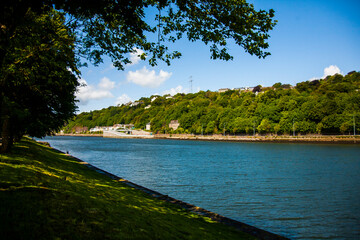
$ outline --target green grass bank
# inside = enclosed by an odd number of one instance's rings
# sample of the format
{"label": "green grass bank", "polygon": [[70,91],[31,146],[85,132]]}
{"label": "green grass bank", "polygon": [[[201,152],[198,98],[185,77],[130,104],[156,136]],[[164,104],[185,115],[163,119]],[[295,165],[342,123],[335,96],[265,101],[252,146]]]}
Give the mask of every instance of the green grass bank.
{"label": "green grass bank", "polygon": [[82,162],[41,144],[28,139],[24,139],[16,144],[10,153],[0,155],[0,239],[254,239],[253,237],[234,228],[193,213],[175,205],[152,197],[141,191],[130,187],[120,181],[114,180],[89,168]]}

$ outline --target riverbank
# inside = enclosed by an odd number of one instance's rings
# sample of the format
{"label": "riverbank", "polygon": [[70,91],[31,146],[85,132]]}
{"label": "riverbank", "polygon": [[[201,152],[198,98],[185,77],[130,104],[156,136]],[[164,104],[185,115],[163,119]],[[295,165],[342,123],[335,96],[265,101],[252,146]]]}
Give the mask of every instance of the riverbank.
{"label": "riverbank", "polygon": [[70,133],[72,134],[68,133],[56,133],[55,136],[74,136],[89,137],[103,137],[103,136],[102,132],[101,134],[96,133],[98,134],[82,134],[78,133],[74,134]]}
{"label": "riverbank", "polygon": [[[64,239],[163,239],[254,239],[254,235],[247,234],[233,227],[225,225],[211,219],[212,215],[224,221],[228,219],[215,214],[208,212],[208,217],[202,210],[190,205],[141,187],[98,169],[84,162],[39,143],[26,139],[15,145],[11,153],[0,156],[0,200],[2,204],[0,211],[0,237],[11,239],[51,239],[55,238]],[[281,239],[281,237],[269,233],[272,239]],[[244,224],[243,228],[249,227],[250,232],[256,229]],[[191,208],[198,211],[201,215],[190,212]],[[237,222],[228,220],[232,224]],[[155,199],[153,195],[159,195]],[[265,231],[256,230],[261,233]],[[261,238],[261,234],[256,236]]]}
{"label": "riverbank", "polygon": [[360,144],[360,136],[338,135],[328,135],[330,136],[322,135],[315,135],[293,136],[286,135],[276,136],[237,136],[225,135],[227,136],[219,135],[202,135],[180,134],[156,134],[154,138],[163,139],[190,140],[213,141],[221,141],[244,142],[261,142],[284,143],[313,143],[336,144]]}
{"label": "riverbank", "polygon": [[[221,141],[244,142],[260,142],[283,143],[301,143],[324,144],[360,144],[360,135],[353,136],[351,135],[311,135],[291,136],[287,135],[271,136],[234,136],[228,135],[224,136],[222,135],[205,135],[183,134],[155,134],[150,137],[157,139],[189,140],[212,141]],[[103,137],[103,134],[56,134],[56,136],[74,136]],[[134,135],[133,138],[145,138],[149,138],[149,136],[144,136]],[[132,138],[130,134],[127,138]],[[115,138],[117,136],[112,136]]]}

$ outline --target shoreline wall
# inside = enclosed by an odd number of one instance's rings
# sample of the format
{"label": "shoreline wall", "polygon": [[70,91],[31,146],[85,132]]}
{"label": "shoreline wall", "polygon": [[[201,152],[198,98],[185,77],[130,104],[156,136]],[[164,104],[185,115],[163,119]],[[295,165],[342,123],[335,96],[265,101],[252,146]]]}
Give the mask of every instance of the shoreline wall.
{"label": "shoreline wall", "polygon": [[55,136],[72,136],[87,137],[103,137],[103,134],[74,134],[60,133],[56,133]]}
{"label": "shoreline wall", "polygon": [[206,135],[180,134],[165,134],[143,135],[112,136],[105,134],[56,134],[56,136],[70,136],[93,137],[100,137],[123,138],[148,138],[161,139],[184,140],[214,141],[244,142],[260,142],[283,143],[299,143],[322,144],[360,144],[360,135],[353,136],[351,135],[315,135],[293,136],[286,135],[276,136],[237,136],[225,135],[227,136],[219,135]]}
{"label": "shoreline wall", "polygon": [[283,143],[310,143],[319,144],[323,143],[330,144],[360,144],[360,136],[336,135],[332,135],[326,136],[322,135],[296,136],[239,136],[233,136],[211,135],[207,136],[197,135],[192,135],[170,134],[158,134],[154,137],[158,139],[190,140],[211,141],[218,141],[241,142],[260,142]]}

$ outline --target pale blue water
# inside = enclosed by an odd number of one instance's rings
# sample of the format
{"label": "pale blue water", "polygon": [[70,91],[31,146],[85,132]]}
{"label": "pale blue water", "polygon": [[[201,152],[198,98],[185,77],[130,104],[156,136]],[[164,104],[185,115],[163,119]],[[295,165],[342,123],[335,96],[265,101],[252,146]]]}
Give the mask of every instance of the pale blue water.
{"label": "pale blue water", "polygon": [[109,172],[138,184],[170,196],[245,223],[294,239],[360,239],[360,147],[355,145],[321,145],[299,144],[213,142],[145,139],[114,139],[91,137],[47,137],[46,139],[52,146]]}

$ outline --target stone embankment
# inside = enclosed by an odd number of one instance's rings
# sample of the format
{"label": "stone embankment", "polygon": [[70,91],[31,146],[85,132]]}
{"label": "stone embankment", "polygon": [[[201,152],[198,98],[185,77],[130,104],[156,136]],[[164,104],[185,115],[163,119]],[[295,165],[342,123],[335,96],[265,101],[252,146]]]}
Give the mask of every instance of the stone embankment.
{"label": "stone embankment", "polygon": [[102,132],[101,134],[87,134],[73,133],[75,134],[71,133],[72,134],[66,133],[57,133],[54,135],[59,136],[73,136],[88,137],[103,137],[103,136]]}
{"label": "stone embankment", "polygon": [[284,143],[304,143],[345,144],[360,144],[360,135],[352,136],[354,135],[314,135],[292,136],[286,135],[276,136],[272,135],[266,136],[241,136],[225,135],[227,136],[219,135],[205,135],[183,134],[152,134],[149,132],[141,131],[137,130],[133,130],[132,134],[121,133],[113,131],[106,131],[102,134],[55,134],[58,136],[77,136],[96,137],[119,138],[148,138],[163,139],[186,140],[215,141],[221,141],[244,142],[261,142]]}
{"label": "stone embankment", "polygon": [[234,136],[226,135],[228,136],[218,135],[203,135],[181,134],[157,134],[153,137],[160,139],[166,139],[189,140],[216,141],[223,141],[246,142],[262,142],[285,143],[324,143],[347,144],[360,144],[360,136],[338,135],[333,135],[329,136],[323,135],[316,135],[294,136],[288,136],[290,135],[282,136]]}

